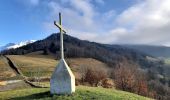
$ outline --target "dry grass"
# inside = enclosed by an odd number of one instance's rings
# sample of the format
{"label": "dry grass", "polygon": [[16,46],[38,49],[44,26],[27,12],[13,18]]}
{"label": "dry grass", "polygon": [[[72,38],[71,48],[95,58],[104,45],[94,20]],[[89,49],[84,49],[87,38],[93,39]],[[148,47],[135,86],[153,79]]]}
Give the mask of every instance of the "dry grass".
{"label": "dry grass", "polygon": [[43,51],[37,51],[35,52],[29,53],[24,56],[26,56],[30,57],[43,58],[55,59],[56,57],[53,55],[48,54],[50,55],[43,55]]}
{"label": "dry grass", "polygon": [[15,55],[12,55],[8,56],[17,66],[23,73],[24,75],[29,77],[33,77],[38,75],[39,76],[43,76],[41,77],[47,76],[45,77],[51,76],[51,74],[57,64],[57,61],[53,59],[47,58],[33,57],[25,56]]}
{"label": "dry grass", "polygon": [[0,56],[0,80],[5,80],[11,77],[17,76],[16,75],[9,66],[7,62],[4,57]]}
{"label": "dry grass", "polygon": [[110,69],[106,64],[94,59],[90,58],[71,58],[73,59],[69,59],[65,60],[69,63],[68,64],[73,71],[76,77],[76,79],[80,80],[81,78],[82,73],[87,69],[85,68],[96,69],[102,69],[104,71],[108,71]]}
{"label": "dry grass", "polygon": [[[50,77],[52,73],[58,62],[51,56],[44,55],[40,55],[32,54],[34,55],[28,54],[30,55],[10,55],[8,56],[18,67],[23,73],[24,75],[29,77],[33,77],[38,75],[42,77]],[[66,60],[68,64],[72,70],[76,77],[76,79],[80,79],[81,77],[82,66],[83,67],[96,68],[109,69],[106,64],[103,63],[94,59],[88,58],[69,58],[71,59],[66,59]],[[39,74],[37,73],[38,71],[40,72]]]}

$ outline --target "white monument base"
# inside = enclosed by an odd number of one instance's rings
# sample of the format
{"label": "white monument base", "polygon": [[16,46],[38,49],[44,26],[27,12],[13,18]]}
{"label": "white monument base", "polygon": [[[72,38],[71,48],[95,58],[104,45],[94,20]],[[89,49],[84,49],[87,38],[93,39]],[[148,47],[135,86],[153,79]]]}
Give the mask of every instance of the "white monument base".
{"label": "white monument base", "polygon": [[71,70],[67,64],[64,59],[61,59],[59,63],[53,73],[51,77],[50,84],[50,90],[51,94],[70,94],[74,92],[75,92],[75,76],[73,74]]}

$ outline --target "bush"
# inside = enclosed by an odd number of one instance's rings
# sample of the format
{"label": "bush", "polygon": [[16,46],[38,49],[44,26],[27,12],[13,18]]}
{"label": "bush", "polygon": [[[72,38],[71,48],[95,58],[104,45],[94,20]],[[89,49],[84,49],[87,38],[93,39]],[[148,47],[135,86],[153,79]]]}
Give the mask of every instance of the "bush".
{"label": "bush", "polygon": [[95,68],[83,67],[85,68],[81,68],[82,75],[81,76],[81,82],[84,83],[88,83],[92,86],[97,86],[97,85],[99,82],[100,81],[107,78],[107,76],[106,71],[101,69],[102,68]]}
{"label": "bush", "polygon": [[148,96],[148,89],[147,82],[145,78],[145,76],[141,71],[137,69],[138,67],[137,65],[129,62],[123,62],[125,63],[121,63],[120,66],[116,67],[113,72],[112,74],[111,74],[114,79],[115,84],[116,88],[126,91],[132,92],[140,95],[147,96]]}
{"label": "bush", "polygon": [[114,83],[112,79],[108,78],[101,80],[97,85],[97,86],[101,86],[105,88],[113,88],[114,87]]}

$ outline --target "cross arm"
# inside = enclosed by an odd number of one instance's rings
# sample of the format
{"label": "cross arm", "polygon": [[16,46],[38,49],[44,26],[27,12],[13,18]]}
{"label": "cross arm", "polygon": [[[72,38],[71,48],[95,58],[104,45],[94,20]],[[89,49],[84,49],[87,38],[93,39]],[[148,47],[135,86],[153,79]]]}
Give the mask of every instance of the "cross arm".
{"label": "cross arm", "polygon": [[55,22],[57,21],[54,21],[54,25],[58,27],[60,29],[65,33],[66,33],[65,29],[63,29],[61,25],[57,23]]}

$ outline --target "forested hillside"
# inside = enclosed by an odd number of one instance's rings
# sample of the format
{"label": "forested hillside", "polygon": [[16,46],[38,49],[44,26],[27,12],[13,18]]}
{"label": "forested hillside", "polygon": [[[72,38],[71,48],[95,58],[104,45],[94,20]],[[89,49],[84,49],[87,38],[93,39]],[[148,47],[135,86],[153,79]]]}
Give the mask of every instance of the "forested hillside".
{"label": "forested hillside", "polygon": [[170,58],[170,47],[163,46],[159,46],[145,45],[122,45],[125,46],[128,48],[140,51],[153,56],[156,57],[161,57]]}

